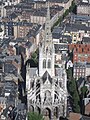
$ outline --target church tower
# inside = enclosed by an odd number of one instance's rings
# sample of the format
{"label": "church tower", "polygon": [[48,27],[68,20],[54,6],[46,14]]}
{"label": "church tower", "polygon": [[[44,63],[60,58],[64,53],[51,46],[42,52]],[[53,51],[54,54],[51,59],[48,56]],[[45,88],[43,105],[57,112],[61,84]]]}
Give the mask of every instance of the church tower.
{"label": "church tower", "polygon": [[[27,89],[27,95],[28,111],[37,112],[41,114],[42,114],[45,119],[46,120],[59,120],[60,116],[66,116],[67,106],[67,87],[66,89],[67,83],[67,78],[66,73],[64,68],[54,68],[55,62],[55,51],[53,42],[52,37],[50,21],[50,14],[49,5],[48,3],[47,16],[46,15],[45,31],[44,38],[42,42],[39,47],[39,71],[38,70],[38,68],[29,68],[31,67],[27,66],[27,73],[26,77],[27,85],[26,83]],[[38,71],[39,74],[35,74],[38,73],[35,71]]]}
{"label": "church tower", "polygon": [[39,47],[39,75],[41,78],[46,71],[50,74],[51,77],[55,76],[54,69],[54,59],[55,55],[54,57],[55,52],[53,43],[51,30],[50,19],[50,13],[49,4],[48,2],[47,16],[46,16],[45,31],[44,38],[42,42]]}

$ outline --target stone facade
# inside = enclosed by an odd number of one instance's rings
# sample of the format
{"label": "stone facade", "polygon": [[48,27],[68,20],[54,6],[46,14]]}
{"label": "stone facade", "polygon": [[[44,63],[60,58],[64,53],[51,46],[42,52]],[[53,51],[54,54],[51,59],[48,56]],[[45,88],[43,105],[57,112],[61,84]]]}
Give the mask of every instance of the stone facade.
{"label": "stone facade", "polygon": [[37,112],[44,115],[45,120],[59,120],[60,116],[66,116],[67,110],[67,77],[64,66],[63,68],[58,68],[56,69],[54,68],[55,64],[55,51],[52,39],[51,29],[50,22],[50,14],[49,7],[48,5],[46,21],[45,26],[45,32],[44,39],[41,44],[40,42],[39,51],[39,70],[36,68],[30,68],[30,67],[28,64],[27,67],[26,79],[27,97],[28,111],[32,111]]}
{"label": "stone facade", "polygon": [[77,7],[77,14],[81,15],[85,15],[90,16],[90,2],[85,3],[87,2],[80,2],[80,3]]}

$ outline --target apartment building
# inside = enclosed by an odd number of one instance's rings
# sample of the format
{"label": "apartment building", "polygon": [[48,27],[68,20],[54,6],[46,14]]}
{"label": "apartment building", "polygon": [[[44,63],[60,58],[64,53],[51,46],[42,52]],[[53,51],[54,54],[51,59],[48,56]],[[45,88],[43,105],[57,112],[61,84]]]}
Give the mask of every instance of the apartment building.
{"label": "apartment building", "polygon": [[73,49],[73,63],[76,62],[86,62],[90,63],[90,44],[70,44],[69,46],[69,50],[72,51]]}
{"label": "apartment building", "polygon": [[[64,12],[66,9],[70,9],[68,8],[70,7],[73,0],[47,0],[49,1],[49,5],[50,7],[58,5],[64,7]],[[34,7],[35,9],[43,7],[47,7],[47,1],[35,1]]]}
{"label": "apartment building", "polygon": [[86,0],[87,1],[82,0],[77,7],[77,14],[81,15],[85,15],[90,16],[90,1]]}
{"label": "apartment building", "polygon": [[67,23],[65,27],[65,30],[64,35],[68,35],[72,37],[72,43],[77,43],[78,41],[82,41],[83,37],[88,36],[86,37],[90,36],[90,27],[86,26],[85,24],[73,23]]}
{"label": "apartment building", "polygon": [[[31,13],[31,18],[30,19],[32,23],[38,23],[42,25],[45,23],[46,19],[46,8],[41,8],[39,9],[35,9],[33,13],[32,15]],[[64,11],[64,8],[57,5],[50,7],[50,11],[51,15],[50,13],[51,21],[51,26],[53,26],[53,24],[57,21],[59,17],[63,15]]]}
{"label": "apartment building", "polygon": [[74,79],[75,77],[78,81],[78,78],[82,77],[83,78],[90,75],[90,71],[89,73],[90,69],[90,44],[69,44],[69,51],[73,51],[73,73]]}

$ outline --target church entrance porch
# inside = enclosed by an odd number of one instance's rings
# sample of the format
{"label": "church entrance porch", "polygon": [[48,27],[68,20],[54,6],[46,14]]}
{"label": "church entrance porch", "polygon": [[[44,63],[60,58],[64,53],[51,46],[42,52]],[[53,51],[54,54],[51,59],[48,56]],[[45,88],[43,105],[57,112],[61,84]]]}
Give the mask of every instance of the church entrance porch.
{"label": "church entrance porch", "polygon": [[49,108],[45,108],[44,111],[44,119],[47,120],[51,120],[51,110]]}
{"label": "church entrance porch", "polygon": [[58,118],[58,114],[59,110],[58,112],[58,107],[55,107],[54,110],[54,120],[57,120]]}
{"label": "church entrance porch", "polygon": [[41,109],[37,106],[36,108],[36,112],[39,114],[41,114]]}

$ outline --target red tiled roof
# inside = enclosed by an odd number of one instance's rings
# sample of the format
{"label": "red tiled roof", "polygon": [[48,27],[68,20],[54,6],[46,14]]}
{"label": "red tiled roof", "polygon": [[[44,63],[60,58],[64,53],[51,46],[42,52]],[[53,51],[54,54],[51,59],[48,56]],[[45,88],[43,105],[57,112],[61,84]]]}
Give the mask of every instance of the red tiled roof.
{"label": "red tiled roof", "polygon": [[90,60],[90,44],[85,45],[87,44],[69,44],[69,50],[71,50],[72,51],[73,49],[73,63],[76,62],[80,61],[83,62],[88,62],[89,64]]}

